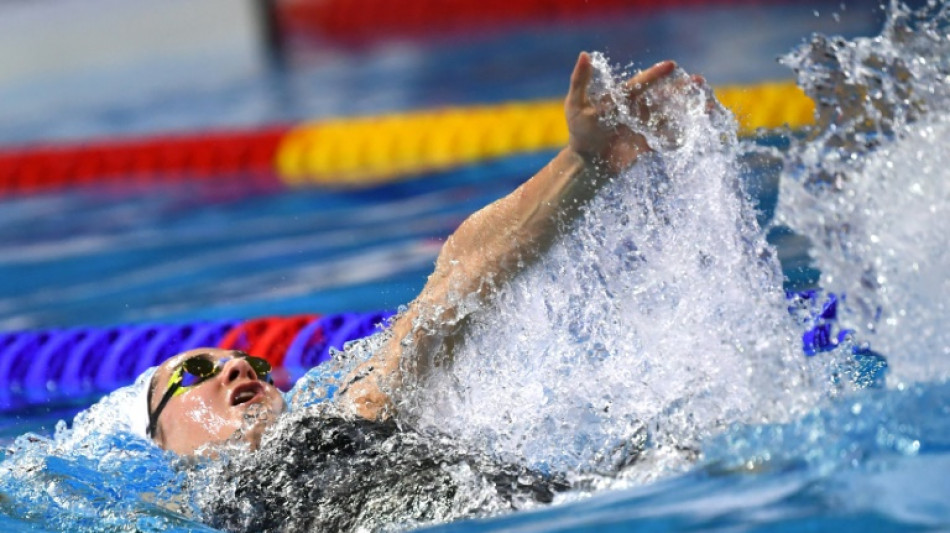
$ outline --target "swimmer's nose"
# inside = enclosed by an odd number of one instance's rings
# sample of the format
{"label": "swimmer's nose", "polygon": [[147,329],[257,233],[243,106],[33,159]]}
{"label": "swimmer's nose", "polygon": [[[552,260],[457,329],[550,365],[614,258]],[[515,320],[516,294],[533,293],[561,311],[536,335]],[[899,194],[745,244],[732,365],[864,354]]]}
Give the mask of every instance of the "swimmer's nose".
{"label": "swimmer's nose", "polygon": [[258,376],[252,367],[244,357],[234,357],[226,362],[222,370],[222,374],[225,384],[229,384],[241,379],[258,380]]}

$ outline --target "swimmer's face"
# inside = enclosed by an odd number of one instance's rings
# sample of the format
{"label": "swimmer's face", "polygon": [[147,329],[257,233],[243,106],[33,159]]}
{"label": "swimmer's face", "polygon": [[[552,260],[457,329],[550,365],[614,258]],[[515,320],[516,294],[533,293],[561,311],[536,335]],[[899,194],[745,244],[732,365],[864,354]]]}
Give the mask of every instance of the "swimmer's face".
{"label": "swimmer's face", "polygon": [[[234,436],[249,443],[253,449],[257,449],[263,431],[286,407],[279,389],[261,379],[244,353],[214,348],[201,348],[181,353],[164,362],[157,370],[151,381],[152,393],[148,413],[154,413],[168,390],[169,381],[181,384],[176,375],[186,360],[196,356],[205,358],[214,363],[225,360],[220,366],[220,371],[180,393],[170,397],[155,421],[154,441],[162,448],[183,455],[191,454],[204,445],[224,442]],[[246,415],[252,415],[257,422],[245,424]],[[243,433],[235,433],[241,428]]]}

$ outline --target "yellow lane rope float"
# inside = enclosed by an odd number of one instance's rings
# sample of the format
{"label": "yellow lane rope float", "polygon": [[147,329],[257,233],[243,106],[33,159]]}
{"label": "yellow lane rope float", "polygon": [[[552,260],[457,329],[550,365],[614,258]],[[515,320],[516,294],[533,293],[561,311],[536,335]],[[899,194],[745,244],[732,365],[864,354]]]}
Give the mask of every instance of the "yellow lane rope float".
{"label": "yellow lane rope float", "polygon": [[[292,129],[279,143],[275,156],[276,172],[288,184],[298,186],[317,183],[362,183],[384,181],[397,177],[450,168],[470,163],[522,153],[558,148],[567,142],[567,132],[563,117],[562,100],[546,100],[531,102],[514,102],[495,105],[452,108],[419,111],[370,117],[333,119],[302,124]],[[716,89],[717,98],[736,114],[742,133],[748,134],[760,128],[799,127],[812,123],[814,106],[812,101],[792,82],[776,82],[747,86],[729,86]]]}

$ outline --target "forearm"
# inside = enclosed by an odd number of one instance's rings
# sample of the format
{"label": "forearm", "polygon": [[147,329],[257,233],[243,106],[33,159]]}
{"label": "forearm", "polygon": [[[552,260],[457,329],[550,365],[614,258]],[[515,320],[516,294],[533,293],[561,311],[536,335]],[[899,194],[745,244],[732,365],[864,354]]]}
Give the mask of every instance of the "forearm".
{"label": "forearm", "polygon": [[[545,167],[508,197],[514,205],[508,206],[498,205],[502,209],[510,209],[517,218],[510,233],[510,245],[519,255],[519,259],[534,260],[553,243],[560,230],[569,225],[582,213],[584,207],[608,180],[611,173],[599,168],[592,162],[566,147]],[[505,243],[501,242],[498,247],[505,248]]]}
{"label": "forearm", "polygon": [[[532,263],[553,243],[560,229],[575,219],[607,179],[595,171],[593,164],[568,149],[564,149],[534,176],[510,194],[467,218],[445,243],[424,289],[392,326],[389,339],[376,355],[349,377],[342,394],[358,415],[370,418],[384,417],[390,408],[388,392],[401,383],[403,371],[420,376],[440,361],[437,354],[448,358],[464,332],[464,319],[471,311],[484,305],[495,289]],[[405,361],[402,355],[408,351],[414,355]]]}
{"label": "forearm", "polygon": [[430,282],[435,290],[442,284],[441,293],[431,294],[432,303],[436,303],[450,295],[461,296],[476,295],[483,298],[535,260],[551,245],[561,228],[577,217],[583,207],[606,180],[593,171],[593,165],[569,149],[564,149],[534,176],[508,195],[477,212],[463,222],[443,246]]}

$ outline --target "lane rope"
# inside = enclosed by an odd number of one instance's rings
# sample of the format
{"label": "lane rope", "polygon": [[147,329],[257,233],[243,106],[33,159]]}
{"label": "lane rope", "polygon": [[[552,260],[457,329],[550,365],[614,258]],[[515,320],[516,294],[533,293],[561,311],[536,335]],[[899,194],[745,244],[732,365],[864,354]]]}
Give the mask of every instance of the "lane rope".
{"label": "lane rope", "polygon": [[[100,141],[76,145],[48,145],[0,150],[0,194],[29,194],[68,187],[107,183],[154,185],[176,181],[239,181],[296,187],[315,185],[367,185],[563,146],[568,141],[561,100],[540,100],[487,105],[432,109],[365,117],[329,119],[304,123],[292,128],[282,126],[242,132],[206,132],[185,136],[167,136],[134,140]],[[748,86],[724,86],[715,91],[721,102],[736,113],[742,134],[785,126],[796,130],[813,122],[814,103],[792,82],[771,82]]]}
{"label": "lane rope", "polygon": [[[181,324],[148,323],[116,326],[0,332],[0,412],[51,401],[101,394],[131,383],[144,371],[175,354],[196,348],[217,346],[226,349],[239,349],[267,359],[274,368],[275,383],[285,391],[309,369],[329,361],[334,351],[343,349],[346,344],[381,331],[395,314],[391,309],[366,312],[349,312],[320,315],[269,316],[243,320],[204,320]],[[837,325],[837,306],[842,297],[813,291],[788,292],[789,312],[801,317],[801,309],[811,309],[801,340],[803,355],[809,357],[834,349],[848,340],[852,332]],[[854,346],[852,352],[859,372],[870,386],[882,384],[887,368],[886,358],[864,346]]]}

